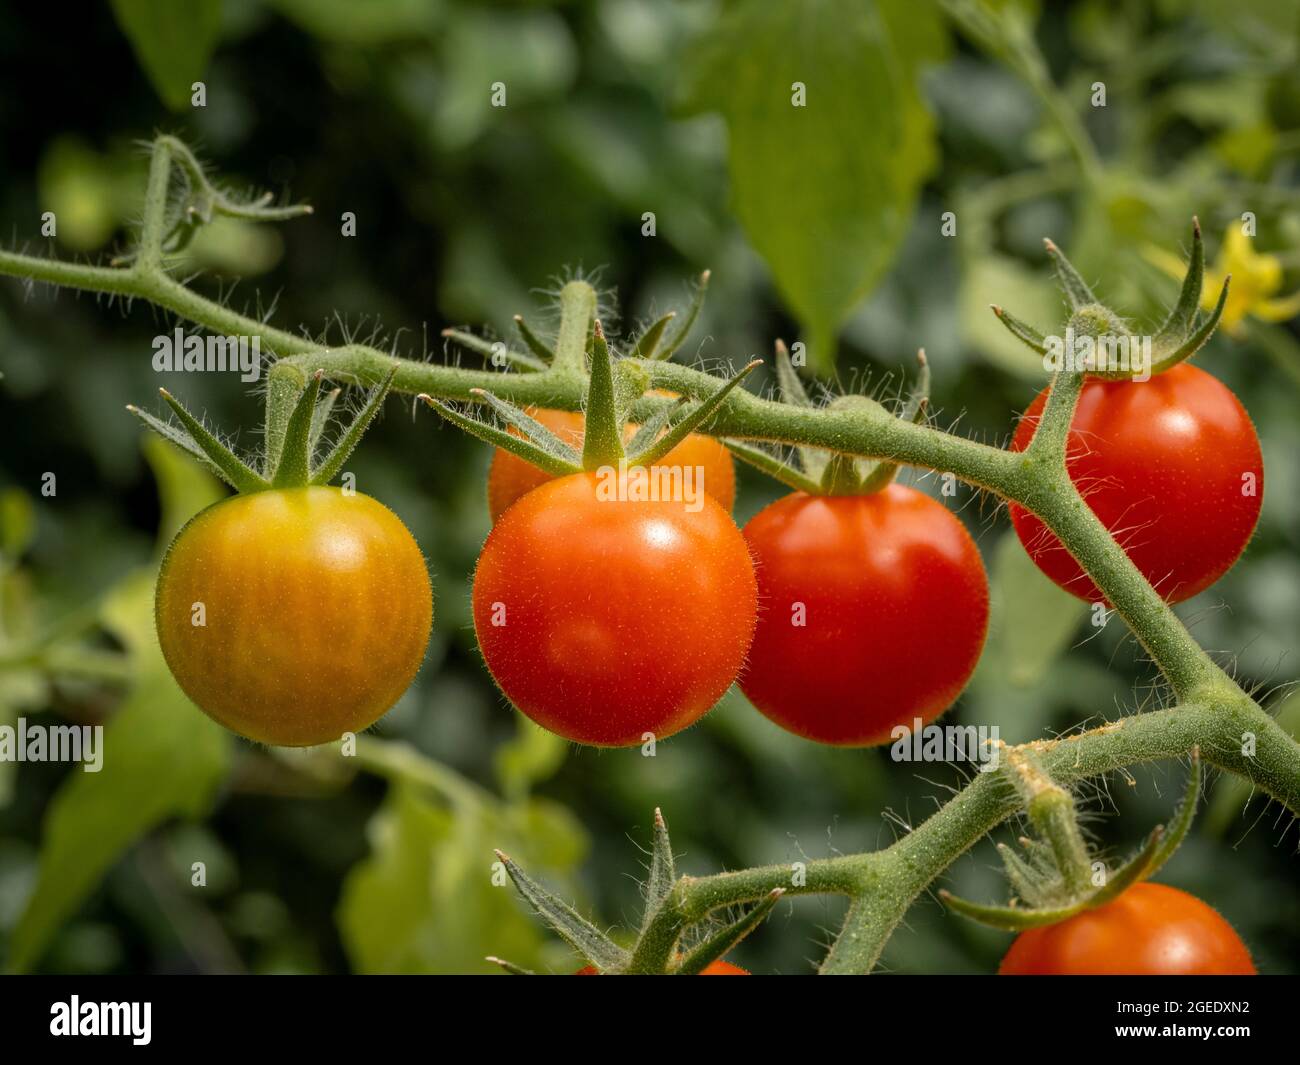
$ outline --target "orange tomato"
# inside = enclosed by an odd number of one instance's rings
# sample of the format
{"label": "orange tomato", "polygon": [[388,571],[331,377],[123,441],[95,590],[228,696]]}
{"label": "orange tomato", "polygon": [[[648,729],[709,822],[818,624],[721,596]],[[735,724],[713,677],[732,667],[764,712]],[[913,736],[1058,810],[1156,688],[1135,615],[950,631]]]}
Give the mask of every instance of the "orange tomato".
{"label": "orange tomato", "polygon": [[[700,434],[690,434],[658,462],[659,466],[700,467],[703,471],[704,491],[729,512],[735,499],[735,473],[731,455],[723,445],[713,438]],[[488,501],[491,518],[494,523],[505,510],[523,495],[551,479],[552,475],[508,452],[496,448],[491,464],[488,481]],[[582,413],[533,408],[529,408],[528,413],[562,439],[581,449],[586,422]],[[628,426],[627,437],[631,436],[636,427]]]}
{"label": "orange tomato", "polygon": [[1186,892],[1161,884],[1142,882],[1127,889],[1114,901],[1056,924],[1025,931],[1018,936],[998,969],[1002,975],[1254,975],[1256,971],[1247,948],[1229,924],[1213,908]]}
{"label": "orange tomato", "polygon": [[166,661],[181,688],[200,709],[224,726],[251,739],[272,745],[301,746],[320,744],[368,727],[392,706],[410,684],[423,658],[432,622],[432,592],[424,559],[414,539],[397,516],[372,498],[330,487],[306,487],[234,496],[194,516],[171,543],[159,574],[155,606],[158,635]]}

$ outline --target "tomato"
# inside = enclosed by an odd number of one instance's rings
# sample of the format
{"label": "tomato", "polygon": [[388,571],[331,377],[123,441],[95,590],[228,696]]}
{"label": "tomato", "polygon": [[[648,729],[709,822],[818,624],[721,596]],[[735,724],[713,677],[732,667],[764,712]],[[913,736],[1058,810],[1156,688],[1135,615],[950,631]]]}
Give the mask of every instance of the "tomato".
{"label": "tomato", "polygon": [[[704,490],[729,512],[735,498],[735,473],[731,455],[723,445],[711,437],[694,433],[689,435],[658,462],[662,466],[699,467],[702,471]],[[549,474],[521,458],[500,449],[495,449],[488,477],[488,499],[491,518],[495,522],[506,509],[523,495],[552,478]],[[529,408],[528,413],[562,439],[581,449],[585,424],[583,414],[556,410]],[[629,426],[628,439],[635,429]]]}
{"label": "tomato", "polygon": [[743,662],[755,625],[756,591],[752,565],[743,540],[727,513],[705,493],[698,494],[694,510],[684,502],[613,500],[603,496],[599,473],[582,473],[551,480],[521,498],[493,527],[478,561],[473,586],[473,620],[485,661],[497,684],[516,707],[543,727],[577,742],[599,746],[628,746],[643,742],[644,732],[662,739],[695,722],[725,693]]}
{"label": "tomato", "polygon": [[778,725],[805,738],[834,745],[861,746],[886,743],[894,726],[932,721],[956,699],[976,665],[986,636],[989,588],[978,549],[963,526],[943,505],[914,489],[894,484],[872,494],[853,496],[786,495],[760,512],[743,529],[755,563],[760,599],[760,618],[741,687],[755,706]]}
{"label": "tomato", "polygon": [[[1092,511],[1116,536],[1136,566],[1168,602],[1182,602],[1207,588],[1229,569],[1252,536],[1262,503],[1263,475],[1260,446],[1249,416],[1231,391],[1211,375],[1185,362],[1144,382],[1087,379],[1070,429],[1067,469]],[[1089,602],[1104,601],[1100,591],[1038,517],[1013,503],[1011,515],[1018,537],[1040,569],[1062,588]],[[1015,452],[1027,448],[1047,397],[1041,392],[1022,416],[1011,446]]]}
{"label": "tomato", "polygon": [[[715,960],[707,965],[699,975],[715,975],[728,976],[751,975],[748,971],[722,960]],[[592,966],[586,966],[574,973],[574,975],[601,975],[598,969]]]}
{"label": "tomato", "polygon": [[368,727],[393,705],[413,679],[425,651],[432,620],[432,592],[424,560],[412,536],[393,513],[370,497],[325,487],[306,487],[234,496],[194,516],[172,542],[160,570],[155,605],[158,634],[164,656],[179,685],[199,708],[226,727],[260,743],[289,746],[316,745]]}
{"label": "tomato", "polygon": [[1017,936],[999,968],[1002,975],[1254,975],[1256,971],[1246,946],[1231,927],[1215,910],[1190,894],[1162,884],[1141,882],[1124,891],[1117,899],[1094,910],[1087,910],[1060,923],[1026,931]]}

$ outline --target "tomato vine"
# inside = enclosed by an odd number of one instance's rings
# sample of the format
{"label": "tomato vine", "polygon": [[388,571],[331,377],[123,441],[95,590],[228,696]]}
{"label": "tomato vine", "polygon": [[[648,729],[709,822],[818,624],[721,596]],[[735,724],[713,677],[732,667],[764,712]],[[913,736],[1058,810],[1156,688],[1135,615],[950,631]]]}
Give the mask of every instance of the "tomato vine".
{"label": "tomato vine", "polygon": [[[1169,703],[1077,734],[1023,745],[1062,786],[1132,764],[1187,756],[1197,747],[1207,763],[1239,775],[1300,815],[1300,746],[1200,646],[1083,500],[1066,471],[1066,436],[1085,378],[1079,370],[1054,375],[1037,432],[1023,452],[1006,451],[895,417],[882,409],[793,407],[735,388],[697,431],[721,438],[811,447],[947,472],[1032,512],[1061,541],[1132,631],[1169,684]],[[536,369],[520,358],[508,372],[429,364],[358,343],[332,347],[243,315],[194,291],[168,271],[169,246],[183,237],[184,226],[214,212],[277,220],[300,212],[256,201],[243,205],[218,197],[189,150],[172,136],[155,139],[135,253],[115,266],[97,266],[0,251],[0,274],[150,303],[217,333],[256,336],[277,358],[268,378],[268,457],[274,466],[294,404],[316,370],[330,381],[375,386],[391,377],[393,390],[445,400],[477,402],[482,391],[515,403],[568,411],[580,410],[586,385],[580,359],[572,357],[595,310],[594,292],[582,281],[569,282],[560,299],[568,325],[555,360]],[[689,926],[728,906],[766,901],[775,892],[849,896],[848,916],[821,969],[826,973],[868,972],[913,901],[962,853],[1023,805],[1002,758],[922,824],[881,850],[811,861],[797,883],[785,864],[673,880],[646,921],[633,958],[642,971],[662,971]],[[621,361],[643,376],[646,392],[631,409],[631,419],[644,424],[677,400],[647,393],[655,389],[703,401],[716,394],[722,381],[698,368],[632,356]],[[426,771],[415,758],[386,762],[389,773],[417,778]],[[180,203],[174,193],[177,172],[185,181]]]}

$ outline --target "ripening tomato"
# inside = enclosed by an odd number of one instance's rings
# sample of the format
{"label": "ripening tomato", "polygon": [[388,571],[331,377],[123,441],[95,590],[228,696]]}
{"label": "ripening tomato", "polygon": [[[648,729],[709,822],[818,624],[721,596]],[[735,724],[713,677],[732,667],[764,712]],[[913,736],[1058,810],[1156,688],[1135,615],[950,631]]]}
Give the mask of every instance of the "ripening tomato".
{"label": "ripening tomato", "polygon": [[[1097,517],[1112,531],[1142,574],[1170,602],[1184,601],[1212,585],[1237,560],[1255,529],[1262,501],[1263,475],[1260,445],[1248,414],[1227,386],[1199,368],[1183,363],[1144,382],[1087,379],[1070,429],[1067,465],[1071,478]],[[1011,515],[1017,535],[1039,568],[1058,585],[1087,602],[1104,601],[1100,591],[1038,517],[1013,503]],[[1022,416],[1010,448],[1022,452],[1030,442],[1047,396],[1041,392]]]}
{"label": "ripening tomato", "polygon": [[1127,889],[1114,901],[1056,924],[1019,933],[998,969],[1002,975],[1255,975],[1256,971],[1246,946],[1229,924],[1212,908],[1190,894],[1162,884],[1141,882]]}
{"label": "ripening tomato", "polygon": [[304,487],[234,496],[202,511],[181,530],[168,550],[159,574],[155,606],[158,634],[164,656],[179,685],[198,707],[224,726],[251,739],[272,745],[301,746],[320,744],[368,727],[392,706],[413,680],[426,648],[432,620],[432,591],[420,548],[397,516],[372,498],[330,487]]}
{"label": "ripening tomato", "polygon": [[[715,975],[728,976],[751,975],[748,971],[722,960],[715,960],[707,965],[699,975]],[[573,975],[601,975],[598,969],[592,966],[586,966],[576,971]]]}
{"label": "ripening tomato", "polygon": [[887,742],[894,727],[933,720],[953,702],[971,676],[984,643],[988,620],[988,584],[978,549],[960,521],[939,503],[915,489],[893,484],[872,494],[853,496],[786,495],[760,512],[744,527],[759,583],[760,618],[741,687],[755,706],[773,721],[797,735],[826,744],[864,746]]}
{"label": "ripening tomato", "polygon": [[[698,468],[702,471],[704,490],[729,512],[735,497],[734,463],[728,450],[714,438],[692,432],[660,460],[658,466]],[[521,458],[501,449],[495,449],[488,477],[488,501],[491,518],[494,523],[506,509],[524,494],[552,479],[551,475]],[[531,408],[527,412],[563,440],[580,449],[583,441],[585,422],[582,413]],[[630,439],[636,428],[629,425],[626,435]]]}
{"label": "ripening tomato", "polygon": [[744,541],[727,513],[703,491],[692,502],[613,499],[599,473],[582,473],[551,480],[521,498],[493,527],[478,561],[473,586],[473,620],[485,661],[497,684],[516,707],[543,727],[574,741],[597,746],[628,746],[643,742],[645,732],[662,739],[692,724],[722,697],[742,665],[755,624],[755,579]]}

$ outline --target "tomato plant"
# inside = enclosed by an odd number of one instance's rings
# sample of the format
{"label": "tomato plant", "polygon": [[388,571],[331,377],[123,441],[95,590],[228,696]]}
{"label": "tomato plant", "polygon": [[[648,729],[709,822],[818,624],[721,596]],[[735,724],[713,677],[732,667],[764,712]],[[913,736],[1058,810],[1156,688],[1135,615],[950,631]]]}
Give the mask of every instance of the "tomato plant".
{"label": "tomato plant", "polygon": [[407,529],[392,512],[368,496],[329,487],[302,487],[236,496],[204,510],[183,528],[168,550],[159,575],[156,603],[158,635],[166,660],[182,689],[200,709],[228,728],[263,743],[290,746],[316,745],[368,727],[395,703],[419,669],[432,621],[432,594],[423,556]]}
{"label": "tomato plant", "polygon": [[[729,512],[735,500],[735,477],[733,460],[723,445],[712,438],[693,432],[657,462],[660,467],[700,468],[704,490]],[[550,479],[551,475],[524,459],[500,448],[494,451],[488,479],[488,502],[491,519],[495,522],[506,509],[523,495]],[[562,440],[580,448],[583,442],[585,419],[581,413],[530,408],[528,413]]]}
{"label": "tomato plant", "polygon": [[[1091,509],[1118,540],[1145,578],[1170,602],[1180,602],[1202,592],[1224,574],[1243,551],[1255,527],[1262,503],[1263,473],[1260,445],[1248,414],[1226,386],[1201,369],[1183,362],[1147,381],[1089,379],[1083,387],[1070,429],[1067,460],[1070,477]],[[1040,569],[1063,589],[1093,603],[1105,598],[1038,516],[1013,502],[1010,511],[1017,535]],[[1025,412],[1012,439],[1011,450],[1024,451],[1040,420],[1047,393],[1042,391]]]}
{"label": "tomato plant", "polygon": [[1162,884],[1144,882],[1133,885],[1107,905],[1085,911],[1059,923],[1025,931],[1017,937],[998,969],[1002,975],[1254,975],[1256,971],[1248,950],[1233,928],[1211,907],[1190,894]]}
{"label": "tomato plant", "polygon": [[822,743],[859,746],[888,742],[893,727],[931,721],[951,704],[969,679],[983,647],[988,621],[988,587],[978,549],[960,521],[941,504],[915,489],[894,484],[865,495],[823,496],[795,493],[774,502],[748,522],[743,533],[755,560],[761,614],[741,688],[759,710],[787,730]]}
{"label": "tomato plant", "polygon": [[698,511],[679,501],[623,501],[601,498],[598,474],[583,473],[552,480],[526,495],[504,513],[487,538],[474,575],[472,611],[486,665],[511,702],[540,725],[577,742],[601,746],[641,744],[647,732],[661,739],[689,726],[715,704],[736,677],[748,649],[755,622],[756,584],[745,542],[726,512],[708,496],[700,496]]}

